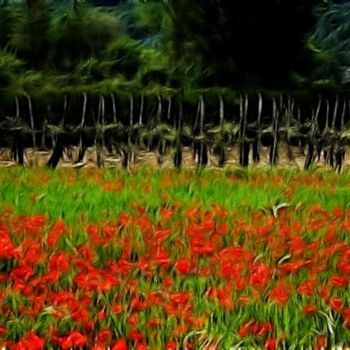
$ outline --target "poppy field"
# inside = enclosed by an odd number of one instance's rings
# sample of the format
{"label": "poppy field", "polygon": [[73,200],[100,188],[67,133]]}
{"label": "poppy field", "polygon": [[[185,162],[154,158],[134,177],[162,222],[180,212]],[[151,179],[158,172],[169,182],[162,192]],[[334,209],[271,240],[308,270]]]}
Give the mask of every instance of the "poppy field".
{"label": "poppy field", "polygon": [[350,173],[338,174],[329,171],[269,170],[175,170],[142,168],[131,174],[123,170],[88,170],[2,169],[0,173],[0,349],[110,349],[115,350],[138,349],[162,350],[199,349],[319,349],[350,345]]}

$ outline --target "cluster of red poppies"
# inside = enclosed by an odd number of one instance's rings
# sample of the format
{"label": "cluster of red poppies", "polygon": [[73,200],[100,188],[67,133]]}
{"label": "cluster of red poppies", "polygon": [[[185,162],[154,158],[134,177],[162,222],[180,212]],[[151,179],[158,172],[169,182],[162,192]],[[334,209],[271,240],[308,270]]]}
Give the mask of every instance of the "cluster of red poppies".
{"label": "cluster of red poppies", "polygon": [[[288,332],[284,332],[278,317],[289,304],[296,307],[301,318],[313,318],[321,311],[340,317],[345,332],[350,326],[350,314],[347,293],[350,269],[350,247],[346,238],[350,228],[350,213],[339,208],[329,211],[315,205],[305,209],[302,216],[293,209],[282,208],[275,216],[261,211],[252,211],[244,216],[240,211],[230,212],[216,204],[206,209],[199,207],[185,208],[179,205],[160,208],[154,218],[144,207],[133,205],[128,213],[120,213],[111,221],[69,227],[61,219],[51,224],[43,215],[27,216],[15,216],[10,209],[2,214],[0,221],[0,342],[2,347],[13,349],[45,349],[48,345],[65,349],[77,348],[102,349],[195,349],[206,333],[207,343],[220,347],[220,334],[213,325],[222,332],[229,327],[234,339],[254,339],[267,349],[277,349],[279,342],[288,341]],[[320,344],[328,336],[321,331],[315,338],[315,345]],[[264,319],[259,314],[259,307],[265,310]],[[252,314],[252,305],[257,305],[256,314]],[[201,331],[202,338],[196,336],[194,330]],[[271,313],[266,312],[266,305],[271,306]],[[320,324],[315,318],[315,328]]]}

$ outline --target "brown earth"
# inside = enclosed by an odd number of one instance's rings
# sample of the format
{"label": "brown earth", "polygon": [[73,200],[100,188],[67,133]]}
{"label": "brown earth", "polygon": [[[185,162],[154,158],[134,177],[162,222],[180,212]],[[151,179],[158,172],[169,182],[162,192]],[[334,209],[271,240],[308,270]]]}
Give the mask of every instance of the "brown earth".
{"label": "brown earth", "polygon": [[[58,164],[58,168],[97,168],[95,149],[91,147],[87,149],[84,159],[81,163],[76,163],[78,152],[77,147],[72,147],[70,156],[66,151]],[[157,161],[157,156],[155,152],[150,152],[141,150],[136,152],[136,158],[131,167],[136,168],[141,166],[145,166],[169,168],[173,168],[173,152],[168,152],[163,158],[163,162],[160,166]],[[304,156],[298,147],[292,147],[293,161],[288,160],[286,148],[279,147],[279,159],[277,167],[291,167],[303,169],[305,161],[305,154]],[[25,167],[32,167],[36,166],[41,167],[45,166],[53,151],[41,151],[37,150],[33,153],[33,149],[25,149]],[[122,168],[122,161],[119,155],[111,155],[103,152],[104,168]],[[239,167],[239,160],[238,147],[226,149],[227,159],[225,167]],[[260,155],[262,160],[256,165],[251,158],[249,162],[250,167],[258,168],[263,167],[269,167],[269,148],[262,147]],[[0,149],[0,167],[9,167],[18,165],[11,158],[9,149]],[[184,148],[183,153],[183,161],[182,166],[186,168],[195,168],[197,165],[190,148]],[[217,168],[218,160],[215,156],[210,154],[208,167]],[[350,169],[350,159],[346,153],[343,169]],[[323,156],[321,160],[315,164],[321,167],[330,168],[323,160]]]}

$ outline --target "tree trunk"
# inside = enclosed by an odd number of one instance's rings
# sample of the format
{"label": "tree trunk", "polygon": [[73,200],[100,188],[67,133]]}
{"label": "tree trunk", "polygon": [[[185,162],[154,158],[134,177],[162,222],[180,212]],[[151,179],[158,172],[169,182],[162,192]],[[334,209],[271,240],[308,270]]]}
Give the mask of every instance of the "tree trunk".
{"label": "tree trunk", "polygon": [[34,121],[32,105],[31,99],[30,95],[26,94],[26,97],[28,102],[29,112],[30,122],[32,134],[33,152],[35,152],[36,146],[36,142],[34,125]]}
{"label": "tree trunk", "polygon": [[54,149],[53,153],[49,160],[47,164],[48,167],[53,169],[56,168],[63,154],[63,145],[60,135],[57,139],[56,145]]}
{"label": "tree trunk", "polygon": [[294,102],[291,99],[289,95],[288,97],[287,118],[287,153],[288,159],[289,161],[293,161],[293,156],[291,148],[291,121],[293,113],[294,106]]}
{"label": "tree trunk", "polygon": [[16,118],[17,120],[20,116],[20,108],[18,96],[15,96],[16,113]]}
{"label": "tree trunk", "polygon": [[143,121],[144,104],[144,96],[142,93],[141,98],[140,106],[139,121],[139,125],[142,125]]}
{"label": "tree trunk", "polygon": [[177,128],[179,133],[178,138],[176,142],[176,148],[174,156],[174,165],[176,169],[180,169],[182,165],[182,145],[181,136],[180,132],[182,127],[183,113],[183,104],[181,99],[179,102],[179,110],[178,123]]}
{"label": "tree trunk", "polygon": [[342,131],[344,126],[344,122],[346,110],[347,102],[346,104],[346,100],[344,97],[343,107],[341,116],[340,131]]}
{"label": "tree trunk", "polygon": [[223,124],[224,120],[224,101],[222,95],[220,95],[219,98],[220,107],[220,111],[219,116],[220,114],[220,120],[219,122],[220,128]]}
{"label": "tree trunk", "polygon": [[158,103],[157,116],[156,114],[157,118],[157,124],[161,123],[161,119],[163,107],[162,104],[162,99],[160,95],[158,93],[157,97]]}
{"label": "tree trunk", "polygon": [[84,127],[85,121],[86,112],[87,106],[87,101],[88,97],[86,93],[83,94],[84,100],[83,105],[82,116],[81,121],[79,127],[80,128],[79,135],[79,150],[77,163],[79,163],[83,161],[86,150],[86,148],[83,142],[83,132],[82,128]]}
{"label": "tree trunk", "polygon": [[276,165],[278,156],[277,152],[278,134],[278,123],[279,113],[277,109],[277,105],[276,100],[277,99],[273,98],[273,120],[272,124],[273,132],[273,144],[271,148],[270,155],[270,164],[271,166]]}
{"label": "tree trunk", "polygon": [[110,94],[110,95],[112,103],[113,117],[113,122],[116,123],[117,123],[117,118],[116,107],[115,98],[113,93]]}
{"label": "tree trunk", "polygon": [[263,101],[262,98],[262,94],[260,93],[258,93],[259,100],[258,105],[258,109],[257,128],[258,132],[257,134],[257,138],[254,143],[253,146],[253,158],[254,162],[258,163],[260,160],[261,139],[261,132],[262,134],[261,126],[262,106]]}
{"label": "tree trunk", "polygon": [[167,115],[167,119],[169,122],[171,118],[172,102],[172,97],[169,97],[168,100],[168,108]]}
{"label": "tree trunk", "polygon": [[332,124],[331,128],[332,126],[333,131],[335,131],[335,127],[336,119],[338,111],[339,101],[339,97],[340,96],[336,95],[336,98],[334,110],[333,115]]}
{"label": "tree trunk", "polygon": [[318,149],[314,146],[316,145],[316,137],[318,126],[318,122],[319,114],[321,109],[322,101],[322,97],[320,94],[318,104],[316,111],[317,112],[312,112],[311,130],[311,134],[308,141],[308,152],[306,158],[304,167],[305,169],[309,169],[312,165],[314,161],[315,153],[315,148]]}
{"label": "tree trunk", "polygon": [[249,164],[249,150],[250,146],[248,142],[246,140],[246,129],[247,119],[248,107],[249,99],[248,97],[245,93],[242,98],[242,96],[240,96],[240,165],[246,168]]}

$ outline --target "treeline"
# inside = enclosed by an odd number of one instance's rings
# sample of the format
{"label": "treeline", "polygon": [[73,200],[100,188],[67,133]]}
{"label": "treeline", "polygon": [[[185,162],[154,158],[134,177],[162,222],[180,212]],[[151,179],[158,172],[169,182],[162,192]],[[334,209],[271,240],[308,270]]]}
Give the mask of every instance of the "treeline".
{"label": "treeline", "polygon": [[338,24],[336,43],[332,46],[332,34],[327,25],[339,15],[338,9],[330,3],[313,0],[232,2],[228,0],[189,1],[185,0],[122,2],[116,7],[105,8],[91,7],[82,1],[53,2],[41,0],[28,0],[20,3],[6,2],[0,6],[0,129],[1,147],[11,147],[13,157],[22,165],[25,147],[54,149],[48,165],[55,168],[65,148],[74,145],[79,147],[78,162],[82,160],[87,146],[96,146],[98,165],[103,166],[103,150],[122,155],[125,167],[133,159],[133,155],[140,147],[158,151],[160,163],[165,152],[172,148],[175,166],[181,166],[182,146],[191,145],[200,165],[206,165],[209,151],[217,154],[219,165],[224,165],[226,158],[225,148],[236,144],[239,148],[241,165],[248,165],[250,150],[255,161],[259,161],[260,144],[270,145],[270,164],[276,164],[278,157],[278,146],[283,140],[289,148],[295,145],[307,148],[305,167],[309,167],[322,151],[331,165],[340,168],[348,138],[347,125],[349,121],[348,88],[346,81],[347,64],[344,45],[340,45],[345,29],[342,20]]}

